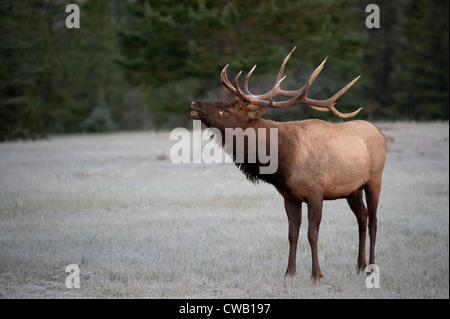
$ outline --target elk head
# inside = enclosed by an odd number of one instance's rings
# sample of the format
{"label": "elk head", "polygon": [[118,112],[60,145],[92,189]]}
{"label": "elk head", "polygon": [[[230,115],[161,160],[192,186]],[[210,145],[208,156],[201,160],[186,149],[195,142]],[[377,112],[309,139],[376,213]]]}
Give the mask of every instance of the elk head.
{"label": "elk head", "polygon": [[[337,116],[341,118],[347,118],[355,116],[361,109],[361,108],[351,113],[341,113],[334,107],[335,101],[347,91],[359,78],[359,76],[349,83],[332,97],[326,100],[317,100],[307,97],[307,93],[313,82],[324,66],[326,59],[319,65],[311,75],[306,84],[297,90],[289,91],[280,88],[281,82],[286,78],[283,75],[284,69],[287,62],[295,49],[295,47],[286,57],[279,71],[274,87],[264,94],[256,95],[249,92],[248,85],[248,81],[256,66],[256,64],[246,76],[243,91],[239,85],[239,78],[243,71],[239,72],[234,81],[234,85],[230,82],[227,76],[227,64],[223,69],[220,76],[221,81],[225,88],[229,90],[236,98],[230,102],[192,102],[191,106],[192,108],[191,115],[193,119],[201,120],[208,127],[213,127],[217,128],[223,132],[224,128],[247,127],[250,122],[258,119],[266,113],[269,108],[286,108],[300,104],[305,104],[315,110],[322,112],[330,111]],[[276,96],[290,97],[290,99],[283,101],[275,101]]]}

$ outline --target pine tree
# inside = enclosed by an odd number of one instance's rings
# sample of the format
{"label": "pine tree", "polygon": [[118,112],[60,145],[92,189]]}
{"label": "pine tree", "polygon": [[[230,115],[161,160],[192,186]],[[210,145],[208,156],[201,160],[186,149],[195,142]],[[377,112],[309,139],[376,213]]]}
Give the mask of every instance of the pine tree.
{"label": "pine tree", "polygon": [[448,119],[449,113],[449,1],[417,1],[405,0],[401,26],[402,33],[401,44],[401,51],[398,56],[399,63],[397,72],[394,76],[396,87],[395,100],[399,108],[399,112],[405,117],[419,120],[424,119]]}
{"label": "pine tree", "polygon": [[76,132],[87,128],[81,124],[90,116],[94,108],[98,107],[99,95],[104,96],[105,104],[109,109],[115,123],[121,111],[123,95],[127,87],[124,82],[122,71],[115,61],[118,56],[118,44],[115,30],[117,14],[114,1],[86,1],[80,5],[81,25],[80,29],[68,29],[64,27],[59,31],[64,35],[64,40],[58,43],[53,47],[57,56],[55,60],[55,71],[52,78],[53,91],[50,97],[50,103],[53,107],[53,112],[57,126],[53,129],[62,132]]}
{"label": "pine tree", "polygon": [[115,7],[118,1],[87,1],[80,4],[81,25],[80,29],[68,29],[64,23],[67,16],[65,3],[57,0],[44,1],[32,0],[24,2],[20,1],[5,0],[0,3],[0,140],[41,137],[49,133],[77,132],[81,130],[81,125],[98,104],[98,96],[103,90],[106,103],[113,118],[117,118],[121,111],[122,97],[126,87],[122,75],[122,71],[115,61],[118,54],[115,21],[121,14]]}
{"label": "pine tree", "polygon": [[395,0],[393,1],[381,1],[378,3],[380,16],[380,28],[367,29],[369,39],[364,51],[364,76],[369,79],[365,83],[364,88],[367,98],[367,106],[370,117],[387,118],[394,118],[398,116],[399,111],[394,103],[393,98],[395,91],[393,76],[398,64],[399,44],[399,38],[401,35],[399,26],[401,7],[401,0]]}
{"label": "pine tree", "polygon": [[58,40],[58,35],[54,33],[54,24],[64,12],[63,7],[55,2],[29,1],[27,2],[6,0],[0,3],[0,136],[0,141],[19,138],[35,138],[45,135],[48,131],[48,126],[51,121],[51,111],[46,97],[51,89],[50,76],[53,70],[53,65],[51,55],[51,45]]}

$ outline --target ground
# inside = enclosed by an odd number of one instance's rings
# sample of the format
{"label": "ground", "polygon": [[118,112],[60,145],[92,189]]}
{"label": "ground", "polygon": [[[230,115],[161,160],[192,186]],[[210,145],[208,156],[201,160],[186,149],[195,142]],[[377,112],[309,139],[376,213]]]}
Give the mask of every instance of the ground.
{"label": "ground", "polygon": [[[174,141],[169,140],[169,132],[156,133],[146,132],[91,135],[59,136],[36,142],[0,143],[0,298],[317,298],[449,298],[449,122],[432,123],[375,123],[388,138],[388,152],[379,207],[376,262],[380,270],[380,288],[366,288],[366,275],[356,273],[358,237],[357,223],[345,200],[326,201],[319,236],[319,259],[324,277],[318,286],[310,280],[311,256],[306,234],[307,222],[306,217],[301,227],[297,260],[297,275],[293,278],[283,278],[288,256],[287,223],[282,198],[272,186],[265,184],[253,185],[231,164],[173,164],[168,156]],[[80,268],[80,289],[67,289],[65,267],[74,263]]]}

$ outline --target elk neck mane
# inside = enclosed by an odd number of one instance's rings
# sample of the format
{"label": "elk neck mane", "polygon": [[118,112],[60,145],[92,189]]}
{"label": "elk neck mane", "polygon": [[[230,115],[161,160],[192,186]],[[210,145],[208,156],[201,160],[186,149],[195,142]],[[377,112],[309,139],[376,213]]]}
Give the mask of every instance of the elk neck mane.
{"label": "elk neck mane", "polygon": [[[262,182],[273,184],[273,179],[275,174],[260,174],[260,167],[266,165],[261,163],[258,158],[258,143],[255,143],[256,161],[257,162],[253,163],[248,161],[249,157],[248,138],[245,138],[244,143],[244,162],[236,162],[236,146],[234,142],[230,145],[226,145],[225,131],[221,132],[221,136],[215,135],[212,131],[212,137],[217,144],[221,146],[225,153],[230,156],[237,168],[245,175],[246,179],[254,184],[258,184]],[[256,120],[258,125],[248,127],[255,129],[255,132],[257,132],[259,128],[270,128],[272,121],[260,119]],[[266,145],[266,151],[270,148]]]}

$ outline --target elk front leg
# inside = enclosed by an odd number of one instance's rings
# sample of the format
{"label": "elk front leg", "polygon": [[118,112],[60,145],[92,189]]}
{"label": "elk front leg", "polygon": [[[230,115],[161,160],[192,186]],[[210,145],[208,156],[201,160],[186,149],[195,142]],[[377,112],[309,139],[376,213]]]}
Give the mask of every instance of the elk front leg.
{"label": "elk front leg", "polygon": [[312,278],[314,282],[318,282],[322,276],[322,273],[319,264],[317,247],[319,228],[321,220],[322,214],[323,200],[321,199],[319,200],[312,200],[308,201],[308,239],[311,247],[312,259]]}
{"label": "elk front leg", "polygon": [[289,239],[289,255],[288,264],[286,272],[285,277],[290,276],[294,276],[296,272],[296,259],[297,245],[302,216],[301,205],[303,204],[300,202],[295,202],[285,199],[284,201],[286,213],[288,218],[289,226],[288,241]]}

